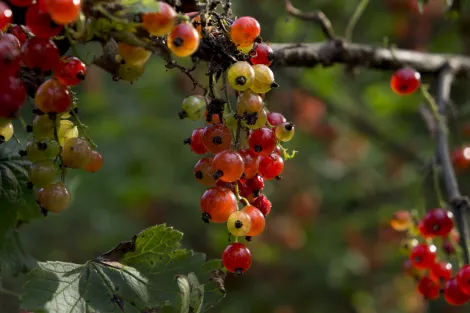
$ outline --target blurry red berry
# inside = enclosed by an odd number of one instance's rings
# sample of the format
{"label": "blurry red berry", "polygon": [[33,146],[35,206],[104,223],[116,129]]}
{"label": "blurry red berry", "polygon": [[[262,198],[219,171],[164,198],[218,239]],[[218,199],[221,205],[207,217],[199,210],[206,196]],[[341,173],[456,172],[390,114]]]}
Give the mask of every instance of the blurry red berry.
{"label": "blurry red berry", "polygon": [[423,295],[426,299],[433,300],[437,299],[439,296],[440,288],[439,284],[430,279],[429,277],[425,276],[420,279],[417,286],[419,293]]}
{"label": "blurry red berry", "polygon": [[60,59],[59,52],[54,42],[48,39],[44,39],[36,37],[34,37],[24,42],[26,43],[22,46],[21,55],[22,60],[25,66],[31,69],[38,70],[44,72],[51,70],[57,65]]}
{"label": "blurry red berry", "polygon": [[391,82],[391,87],[394,92],[400,95],[407,95],[412,93],[416,91],[420,84],[420,74],[415,70],[411,68],[406,67],[398,70],[392,75]]}
{"label": "blurry red berry", "polygon": [[438,262],[431,266],[430,270],[429,271],[429,277],[437,283],[443,283],[450,279],[452,276],[452,264],[448,262]]}
{"label": "blurry red berry", "polygon": [[462,292],[468,295],[470,295],[470,265],[467,264],[462,267],[458,272],[456,276],[456,278],[458,285]]}
{"label": "blurry red berry", "polygon": [[5,3],[1,1],[0,2],[0,31],[6,28],[9,23],[11,23],[13,13],[9,6]]}
{"label": "blurry red berry", "polygon": [[49,14],[40,10],[40,5],[37,3],[29,6],[26,15],[26,25],[31,31],[35,35],[40,38],[48,39],[55,36],[59,35],[63,28],[63,26],[59,25],[54,22]]}
{"label": "blurry red berry", "polygon": [[420,244],[413,248],[410,255],[410,259],[413,263],[414,266],[418,268],[428,268],[428,269],[435,263],[436,257],[436,248],[434,245]]}
{"label": "blurry red berry", "polygon": [[469,146],[465,146],[463,147],[457,148],[453,151],[452,156],[452,162],[454,166],[454,168],[458,171],[463,171],[469,168],[470,164],[470,148]]}
{"label": "blurry red berry", "polygon": [[24,31],[23,31],[19,25],[15,25],[11,27],[10,28],[9,32],[17,38],[20,43],[20,46],[24,44],[28,38]]}
{"label": "blurry red berry", "polygon": [[25,87],[22,81],[18,78],[14,76],[6,76],[0,75],[0,118],[14,118],[17,114],[20,109],[23,105],[25,101],[27,96]]}
{"label": "blurry red berry", "polygon": [[453,219],[453,215],[450,211],[441,208],[437,208],[432,210],[428,211],[422,220],[422,225],[420,229],[424,237],[433,236],[431,237],[440,236],[447,236],[452,229],[454,225]]}
{"label": "blurry red berry", "polygon": [[459,286],[455,277],[453,277],[445,283],[444,290],[444,295],[445,299],[449,304],[457,306],[465,304],[469,299],[470,301],[470,296],[464,293],[463,292]]}

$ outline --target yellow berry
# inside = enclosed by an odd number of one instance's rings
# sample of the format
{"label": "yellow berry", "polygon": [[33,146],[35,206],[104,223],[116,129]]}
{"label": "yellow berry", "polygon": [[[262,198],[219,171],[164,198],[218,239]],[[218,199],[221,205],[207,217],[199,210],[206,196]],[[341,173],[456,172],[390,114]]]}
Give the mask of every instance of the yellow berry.
{"label": "yellow berry", "polygon": [[257,93],[263,94],[268,92],[271,88],[279,86],[275,83],[273,71],[267,66],[263,64],[257,64],[252,66],[255,74],[254,81],[250,88],[252,90]]}
{"label": "yellow berry", "polygon": [[241,211],[236,211],[230,215],[227,221],[227,228],[229,232],[230,233],[235,236],[243,236],[247,235],[251,228],[251,219],[249,215],[245,212]]}
{"label": "yellow berry", "polygon": [[229,83],[234,90],[240,91],[244,91],[249,89],[252,85],[255,79],[255,73],[253,68],[248,62],[244,61],[238,61],[231,66],[228,70],[227,74]]}

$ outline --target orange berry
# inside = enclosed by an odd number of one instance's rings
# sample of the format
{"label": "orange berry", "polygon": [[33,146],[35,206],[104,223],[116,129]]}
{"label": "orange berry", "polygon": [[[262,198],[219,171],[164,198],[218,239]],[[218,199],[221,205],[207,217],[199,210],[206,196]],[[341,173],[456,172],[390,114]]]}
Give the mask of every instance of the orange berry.
{"label": "orange berry", "polygon": [[156,36],[163,36],[169,33],[173,27],[176,20],[177,14],[173,8],[165,2],[159,1],[159,12],[153,13],[143,13],[142,20],[143,26],[151,35]]}
{"label": "orange berry", "polygon": [[168,47],[172,53],[179,57],[186,57],[192,55],[198,49],[200,40],[198,33],[191,23],[182,23],[173,28],[169,35],[167,43]]}
{"label": "orange berry", "polygon": [[246,17],[241,17],[236,20],[232,25],[230,32],[232,42],[236,45],[244,47],[252,45],[255,40],[260,34],[260,25],[257,20],[252,17],[244,16]]}
{"label": "orange berry", "polygon": [[399,210],[394,213],[392,219],[390,220],[390,224],[393,229],[397,231],[405,231],[409,229],[413,226],[413,221],[411,215],[408,211],[403,210]]}
{"label": "orange berry", "polygon": [[81,8],[81,0],[46,0],[46,4],[47,10],[53,21],[60,25],[64,25],[70,23],[74,21],[78,18]]}
{"label": "orange berry", "polygon": [[90,162],[83,168],[88,172],[89,172],[93,173],[99,171],[102,167],[104,160],[103,156],[98,151],[94,150],[93,150],[91,155],[91,159]]}

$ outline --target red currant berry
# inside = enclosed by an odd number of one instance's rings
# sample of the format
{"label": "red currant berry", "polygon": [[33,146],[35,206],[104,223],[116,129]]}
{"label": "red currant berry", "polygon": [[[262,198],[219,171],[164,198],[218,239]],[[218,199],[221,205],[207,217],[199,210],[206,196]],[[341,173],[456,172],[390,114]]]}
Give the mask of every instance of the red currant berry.
{"label": "red currant berry", "polygon": [[5,76],[1,75],[0,78],[0,117],[5,118],[14,118],[24,103],[27,97],[26,90],[24,85],[20,79],[14,76]]}
{"label": "red currant berry", "polygon": [[415,92],[420,85],[420,74],[415,70],[411,68],[406,67],[398,70],[392,75],[391,82],[391,87],[394,92],[399,95],[407,95]]}
{"label": "red currant berry", "polygon": [[436,257],[436,248],[434,245],[420,244],[413,248],[410,255],[410,259],[413,263],[415,267],[420,268],[430,268],[435,263]]}
{"label": "red currant berry", "polygon": [[31,0],[10,0],[10,3],[15,6],[20,7],[26,7],[32,4],[33,1]]}
{"label": "red currant berry", "polygon": [[225,268],[230,272],[240,275],[247,271],[251,266],[252,262],[252,258],[250,250],[242,243],[233,243],[226,247],[223,253],[222,257],[222,261]]}
{"label": "red currant berry", "polygon": [[22,60],[25,66],[29,68],[45,72],[50,70],[54,68],[58,63],[60,59],[59,52],[56,46],[53,41],[36,37],[33,37],[25,42],[25,43],[22,47],[21,54],[22,52]]}
{"label": "red currant berry", "polygon": [[93,150],[91,155],[91,159],[90,162],[83,168],[88,172],[93,173],[98,171],[102,168],[104,161],[104,159],[101,153],[95,150]]}
{"label": "red currant berry", "polygon": [[470,295],[464,293],[459,286],[457,282],[457,278],[453,277],[446,282],[444,288],[444,296],[446,301],[450,304],[455,306],[459,306],[465,304],[469,299],[470,301]]}
{"label": "red currant berry", "polygon": [[271,65],[274,59],[275,55],[271,47],[268,45],[264,43],[259,43],[255,48],[251,56],[252,56],[250,60],[252,64],[263,64],[269,66]]}
{"label": "red currant berry", "polygon": [[462,267],[458,272],[456,276],[456,279],[459,287],[462,292],[468,295],[470,295],[470,265],[467,264]]}
{"label": "red currant berry", "polygon": [[204,128],[198,128],[194,130],[193,131],[191,137],[185,140],[184,143],[186,144],[190,144],[191,151],[196,154],[205,154],[207,151],[203,143],[203,136]]}
{"label": "red currant berry", "polygon": [[250,202],[254,201],[255,200],[255,196],[253,190],[247,186],[245,181],[243,180],[238,180],[237,185],[238,183],[239,195],[244,198],[245,198]]}
{"label": "red currant berry", "polygon": [[238,152],[230,150],[226,150],[217,154],[214,158],[212,164],[213,175],[214,179],[219,179],[223,181],[230,182],[234,182],[238,180],[243,174],[244,170],[244,163],[242,158]]}
{"label": "red currant berry", "polygon": [[35,96],[35,101],[36,107],[40,110],[45,113],[62,113],[70,110],[72,106],[72,97],[69,90],[67,86],[63,85],[55,79],[51,78],[43,83],[38,89]]}
{"label": "red currant berry", "polygon": [[159,11],[156,13],[151,12],[142,14],[142,22],[143,26],[151,35],[156,36],[163,36],[169,33],[174,26],[177,17],[177,13],[171,6],[164,2],[159,1]]}
{"label": "red currant berry", "polygon": [[47,11],[51,17],[54,22],[60,25],[64,25],[72,22],[76,20],[80,14],[81,6],[81,0],[45,0],[46,4]]}
{"label": "red currant berry", "polygon": [[5,34],[0,40],[0,72],[5,76],[16,75],[20,68],[20,57],[21,55],[19,46],[19,42],[17,38],[11,34]]}
{"label": "red currant berry", "polygon": [[418,224],[418,229],[420,233],[423,238],[431,238],[432,236],[432,234],[428,232],[424,225],[424,223],[421,219]]}
{"label": "red currant berry", "polygon": [[426,277],[423,277],[419,280],[417,288],[420,294],[422,294],[426,299],[433,300],[437,299],[439,296],[440,289],[439,284],[435,282],[428,277],[424,276]]}
{"label": "red currant berry", "polygon": [[450,279],[452,276],[452,264],[447,262],[438,262],[433,265],[430,269],[429,273],[429,277],[437,283],[443,283]]}
{"label": "red currant berry", "polygon": [[226,222],[228,218],[233,212],[237,211],[237,202],[235,194],[230,190],[226,188],[217,186],[209,189],[205,192],[201,198],[200,203],[203,219],[206,223],[210,221],[217,223],[222,223]]}
{"label": "red currant berry", "polygon": [[253,177],[257,174],[260,160],[258,155],[254,153],[249,149],[240,149],[239,153],[243,160],[245,169],[242,177],[245,179],[249,179]]}
{"label": "red currant berry", "polygon": [[266,127],[262,127],[262,128],[255,130],[251,132],[248,138],[248,143],[252,151],[257,154],[265,156],[271,154],[276,147],[277,142],[275,132],[270,129]]}
{"label": "red currant berry", "polygon": [[437,236],[447,236],[452,229],[454,225],[453,218],[453,214],[449,211],[441,208],[437,208],[429,211],[422,220],[423,225],[422,226],[423,231],[426,235]]}
{"label": "red currant berry", "polygon": [[470,149],[469,145],[464,147],[458,148],[452,152],[452,162],[454,166],[454,167],[457,171],[461,172],[469,168],[470,164]]}
{"label": "red currant berry", "polygon": [[1,1],[0,2],[0,31],[6,28],[8,24],[10,24],[12,19],[13,13],[11,9],[10,9],[8,5]]}
{"label": "red currant berry", "polygon": [[256,195],[260,191],[264,189],[264,178],[259,175],[255,175],[254,177],[247,180],[246,181],[245,183],[249,189],[250,188]]}
{"label": "red currant berry", "polygon": [[260,34],[260,25],[257,20],[252,17],[246,16],[245,17],[241,17],[236,20],[232,25],[230,32],[231,39],[234,44],[238,46],[244,47],[252,45],[255,40]]}
{"label": "red currant berry", "polygon": [[63,30],[63,26],[56,24],[48,13],[41,11],[38,3],[29,6],[26,15],[26,25],[31,31],[35,35],[40,38],[48,39],[52,37],[56,36]]}
{"label": "red currant berry", "polygon": [[266,180],[271,180],[279,176],[282,172],[284,168],[284,162],[283,158],[278,155],[279,154],[271,153],[270,155],[266,156],[261,156],[260,159],[259,169],[258,171],[261,176]]}
{"label": "red currant berry", "polygon": [[266,216],[270,213],[272,206],[272,204],[268,198],[264,195],[260,195],[260,196],[256,198],[252,205],[259,209],[262,212],[264,216]]}
{"label": "red currant berry", "polygon": [[27,36],[20,26],[19,25],[15,25],[11,27],[10,28],[9,32],[17,38],[20,43],[20,46],[24,44],[28,38],[27,37]]}
{"label": "red currant berry", "polygon": [[71,196],[69,190],[63,182],[58,182],[46,186],[40,189],[37,194],[37,201],[42,207],[48,211],[55,213],[59,213],[67,208],[70,204],[71,200]]}
{"label": "red currant berry", "polygon": [[72,86],[78,85],[82,81],[85,79],[86,71],[86,66],[79,58],[70,56],[65,56],[60,59],[60,61],[54,69],[54,73],[57,80],[61,83],[65,85]]}
{"label": "red currant berry", "polygon": [[212,158],[203,158],[198,161],[194,167],[194,175],[198,182],[203,185],[209,186],[213,186],[217,183],[216,182],[213,177],[212,162]]}
{"label": "red currant berry", "polygon": [[181,23],[173,28],[168,36],[167,44],[170,51],[174,54],[179,57],[186,57],[192,55],[198,49],[200,41],[199,34],[191,23]]}
{"label": "red currant berry", "polygon": [[241,210],[246,213],[250,216],[251,220],[251,226],[250,231],[245,235],[251,237],[260,235],[263,231],[265,227],[265,217],[264,215],[259,209],[252,205],[247,205]]}
{"label": "red currant berry", "polygon": [[232,136],[229,128],[222,124],[212,124],[205,127],[203,133],[203,143],[208,152],[214,153],[218,153],[225,150],[229,149],[231,145],[232,141]]}
{"label": "red currant berry", "polygon": [[274,112],[270,112],[267,116],[268,121],[270,125],[275,126],[286,122],[287,121],[285,117],[280,113]]}

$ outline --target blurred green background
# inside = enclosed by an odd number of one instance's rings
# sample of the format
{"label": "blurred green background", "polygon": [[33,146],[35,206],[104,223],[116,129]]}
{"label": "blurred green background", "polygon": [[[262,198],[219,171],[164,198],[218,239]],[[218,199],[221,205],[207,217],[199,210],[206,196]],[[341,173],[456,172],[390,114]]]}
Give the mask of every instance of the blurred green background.
{"label": "blurred green background", "polygon": [[[395,96],[389,87],[390,73],[362,69],[346,70],[342,65],[329,68],[275,69],[276,80],[282,87],[267,94],[269,110],[281,112],[297,125],[297,136],[286,146],[300,151],[294,159],[287,162],[283,181],[266,183],[265,193],[274,204],[264,234],[249,244],[254,260],[252,269],[242,277],[227,276],[228,297],[211,312],[230,313],[254,313],[355,312],[359,313],[442,312],[463,312],[470,308],[452,308],[440,300],[429,305],[415,291],[415,282],[402,274],[403,255],[398,251],[402,235],[393,231],[387,223],[396,209],[418,209],[424,204],[428,209],[437,206],[431,177],[425,176],[417,159],[428,161],[433,156],[434,144],[419,112],[423,103],[420,94],[404,97]],[[176,70],[166,71],[162,60],[155,56],[148,64],[145,75],[133,85],[113,82],[109,75],[96,68],[90,68],[86,81],[78,89],[81,119],[87,125],[105,160],[104,168],[96,174],[70,170],[67,179],[73,195],[73,206],[66,212],[35,221],[21,229],[21,237],[28,250],[39,260],[56,260],[81,263],[106,251],[150,225],[166,223],[185,233],[184,246],[219,259],[227,241],[225,225],[205,225],[200,218],[199,199],[205,189],[193,177],[192,168],[198,159],[182,141],[203,122],[180,121],[177,115],[182,99],[191,94],[192,83]],[[462,8],[460,20],[446,18],[444,0],[431,0],[421,16],[416,11],[416,0],[375,0],[370,2],[354,33],[354,42],[382,45],[385,38],[403,48],[432,52],[469,53],[468,37],[469,7]],[[280,0],[233,0],[235,15],[252,15],[261,22],[263,40],[279,43],[316,42],[325,39],[316,25],[288,17]],[[293,4],[306,11],[320,9],[329,16],[338,34],[343,31],[359,0],[328,0],[298,1]],[[454,147],[466,142],[461,130],[470,111],[470,92],[465,81],[454,84],[453,99],[460,118],[452,121]],[[0,312],[18,312],[17,303],[10,297],[0,295]],[[7,278],[3,280],[4,288],[21,290],[21,279]],[[468,174],[461,174],[462,193],[470,193]],[[206,81],[204,64],[197,75],[202,82]],[[431,78],[423,77],[426,83],[432,84]]]}

